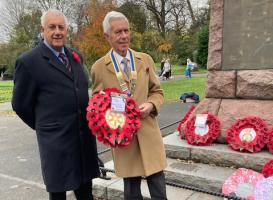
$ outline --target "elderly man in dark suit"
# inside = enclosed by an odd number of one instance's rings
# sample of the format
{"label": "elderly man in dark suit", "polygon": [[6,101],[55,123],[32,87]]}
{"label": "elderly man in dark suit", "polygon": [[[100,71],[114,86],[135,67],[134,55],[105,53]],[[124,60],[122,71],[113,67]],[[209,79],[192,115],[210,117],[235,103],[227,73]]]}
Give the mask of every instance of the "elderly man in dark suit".
{"label": "elderly man in dark suit", "polygon": [[67,19],[62,12],[55,10],[49,10],[42,15],[41,20],[41,30],[44,40],[35,48],[25,53],[18,58],[16,62],[16,69],[14,79],[14,87],[12,103],[13,108],[18,115],[27,125],[36,130],[41,160],[42,173],[49,196],[50,200],[66,200],[66,191],[73,189],[77,200],[92,200],[92,179],[99,175],[96,142],[94,136],[90,133],[86,119],[86,109],[88,102],[88,81],[83,70],[83,62],[78,53],[65,46],[68,27]]}

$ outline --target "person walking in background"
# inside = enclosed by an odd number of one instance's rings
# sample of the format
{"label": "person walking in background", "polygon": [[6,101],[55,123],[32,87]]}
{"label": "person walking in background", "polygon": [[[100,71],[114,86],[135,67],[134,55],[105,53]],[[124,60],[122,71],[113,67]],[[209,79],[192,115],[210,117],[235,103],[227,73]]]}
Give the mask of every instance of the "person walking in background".
{"label": "person walking in background", "polygon": [[164,71],[164,67],[165,59],[164,57],[161,61],[160,66],[160,70],[159,77],[162,76],[162,75]]}
{"label": "person walking in background", "polygon": [[[130,40],[129,20],[120,12],[110,11],[105,17],[103,23],[103,28],[106,39],[112,48],[106,55],[95,62],[91,69],[91,76],[93,84],[92,90],[93,94],[101,91],[107,88],[116,88],[121,89],[122,82],[125,82],[127,94],[132,96],[139,106],[141,117],[141,126],[132,143],[126,147],[122,148],[114,148],[112,152],[116,176],[123,177],[124,183],[124,200],[139,200],[143,199],[140,188],[141,182],[141,177],[145,176],[147,179],[148,186],[152,199],[159,199],[163,200],[167,199],[165,181],[163,170],[167,165],[165,152],[162,138],[158,124],[155,118],[164,99],[163,95],[163,91],[160,87],[160,82],[157,76],[153,59],[147,54],[135,51],[129,48]],[[122,77],[118,79],[118,73],[122,71]]]}
{"label": "person walking in background", "polygon": [[171,72],[171,66],[170,61],[171,60],[167,59],[164,64],[163,73],[162,72],[162,77],[166,79],[164,80],[168,80],[170,78]]}
{"label": "person walking in background", "polygon": [[57,10],[49,10],[41,16],[41,32],[44,40],[35,48],[23,54],[17,59],[15,68],[13,98],[12,99],[12,107],[19,117],[30,127],[36,130],[41,162],[42,173],[46,189],[49,193],[49,200],[66,200],[66,191],[73,189],[77,200],[92,200],[92,179],[99,176],[99,172],[96,142],[95,137],[90,133],[86,118],[86,108],[89,100],[88,91],[88,81],[84,73],[82,57],[75,51],[65,46],[68,29],[68,23],[66,18],[63,13]]}
{"label": "person walking in background", "polygon": [[187,64],[185,72],[185,77],[187,78],[191,78],[191,72],[193,65],[190,59],[188,57],[187,62]]}

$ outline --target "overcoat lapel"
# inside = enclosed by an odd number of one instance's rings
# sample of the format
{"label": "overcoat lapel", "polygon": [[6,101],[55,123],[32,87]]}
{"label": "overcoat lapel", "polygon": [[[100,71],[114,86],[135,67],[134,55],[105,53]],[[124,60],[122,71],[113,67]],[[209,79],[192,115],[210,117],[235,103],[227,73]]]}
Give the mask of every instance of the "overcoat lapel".
{"label": "overcoat lapel", "polygon": [[141,58],[140,54],[134,51],[133,52],[135,63],[136,67],[135,65],[137,73],[139,74],[140,71],[143,67],[143,62]]}
{"label": "overcoat lapel", "polygon": [[115,71],[114,66],[112,62],[111,58],[110,54],[111,56],[111,51],[109,51],[106,55],[104,61],[105,59],[105,64],[107,69],[111,72],[115,74]]}
{"label": "overcoat lapel", "polygon": [[[44,58],[48,60],[49,65],[55,68],[63,73],[69,78],[72,80],[73,80],[73,74],[68,71],[58,59],[45,44],[41,43],[40,44],[40,48],[42,52]],[[70,62],[71,58],[69,61]]]}
{"label": "overcoat lapel", "polygon": [[[68,58],[69,62],[69,63],[71,66],[71,68],[72,70],[75,83],[77,83],[78,82],[80,70],[82,69],[81,62],[79,61],[75,61],[73,58],[72,52],[69,49],[65,48],[65,52]],[[70,72],[69,74],[71,74]]]}

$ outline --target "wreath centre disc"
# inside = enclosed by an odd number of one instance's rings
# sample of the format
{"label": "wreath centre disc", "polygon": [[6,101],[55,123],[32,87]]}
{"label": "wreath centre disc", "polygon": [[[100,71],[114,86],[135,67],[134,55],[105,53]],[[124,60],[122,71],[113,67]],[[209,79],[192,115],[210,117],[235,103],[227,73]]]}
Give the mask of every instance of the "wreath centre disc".
{"label": "wreath centre disc", "polygon": [[126,119],[126,118],[123,113],[113,111],[110,109],[108,109],[105,114],[105,117],[106,121],[110,128],[114,129],[118,128],[122,128],[124,126]]}
{"label": "wreath centre disc", "polygon": [[254,129],[252,128],[246,128],[242,129],[239,135],[241,141],[246,142],[252,142],[256,137],[256,133]]}
{"label": "wreath centre disc", "polygon": [[207,134],[209,131],[209,126],[206,124],[204,127],[196,126],[194,131],[196,132],[194,133],[200,136],[203,136]]}
{"label": "wreath centre disc", "polygon": [[252,195],[252,194],[254,190],[253,185],[249,183],[242,183],[238,184],[238,185],[235,191],[236,196],[244,198],[246,198],[251,195]]}

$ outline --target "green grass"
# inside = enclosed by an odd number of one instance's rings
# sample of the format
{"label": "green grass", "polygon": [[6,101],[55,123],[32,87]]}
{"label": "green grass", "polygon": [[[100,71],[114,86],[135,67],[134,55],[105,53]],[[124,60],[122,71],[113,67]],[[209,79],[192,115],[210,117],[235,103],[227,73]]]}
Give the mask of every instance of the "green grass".
{"label": "green grass", "polygon": [[[184,65],[172,65],[172,74],[175,75],[182,75],[186,72],[185,71],[186,66]],[[192,74],[196,73],[200,74],[204,74],[207,73],[207,70],[203,68],[199,68],[198,71],[192,71]],[[158,72],[160,71],[160,63],[156,63],[156,67]]]}
{"label": "green grass", "polygon": [[11,101],[12,93],[13,85],[13,81],[0,81],[0,103],[9,102]]}
{"label": "green grass", "polygon": [[190,92],[194,92],[199,95],[200,99],[200,100],[204,98],[205,94],[205,86],[206,78],[204,77],[197,77],[199,78],[181,79],[183,80],[172,81],[168,81],[162,82],[162,84],[161,85],[164,92],[165,100],[165,102],[178,101],[179,101],[180,96],[184,93]]}
{"label": "green grass", "polygon": [[[189,92],[194,92],[199,95],[200,99],[203,99],[205,95],[205,84],[206,78],[201,77],[195,78],[185,79],[174,81],[166,81],[162,82],[162,87],[164,91],[165,99],[166,102],[177,101],[179,101],[179,97],[184,93]],[[9,102],[11,101],[12,94],[13,82],[11,81],[1,81],[0,84],[0,103]]]}

